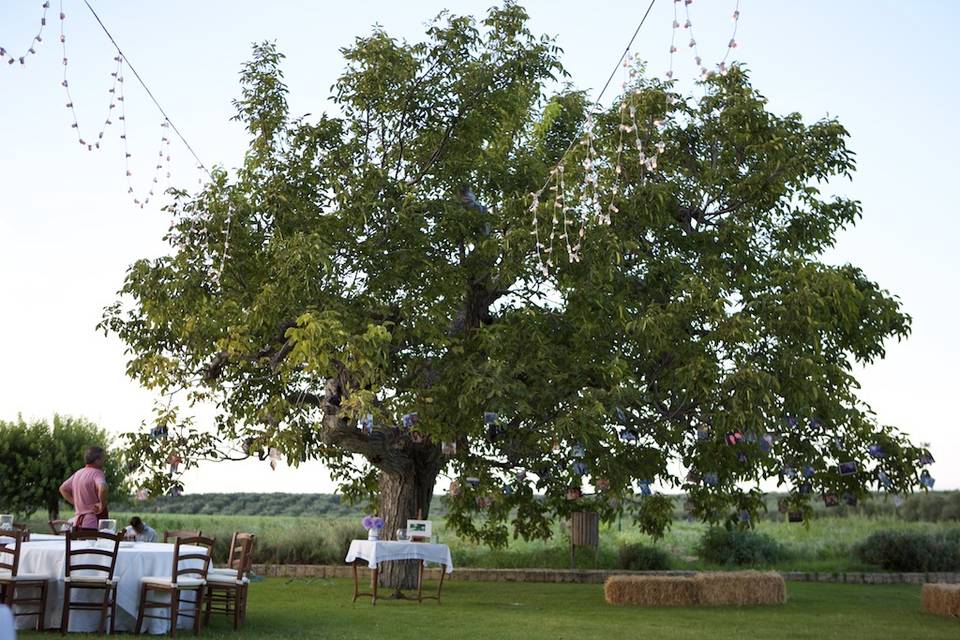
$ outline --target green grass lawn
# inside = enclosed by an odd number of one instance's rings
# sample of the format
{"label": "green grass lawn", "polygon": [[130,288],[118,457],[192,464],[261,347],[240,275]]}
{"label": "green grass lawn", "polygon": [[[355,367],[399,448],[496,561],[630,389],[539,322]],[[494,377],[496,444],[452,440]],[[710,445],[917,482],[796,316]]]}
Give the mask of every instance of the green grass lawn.
{"label": "green grass lawn", "polygon": [[[281,637],[403,640],[433,638],[460,640],[506,638],[558,640],[604,638],[707,638],[714,640],[750,638],[831,638],[960,639],[960,621],[922,614],[919,609],[919,585],[851,585],[788,583],[788,604],[781,606],[730,608],[671,608],[651,609],[615,607],[605,604],[601,585],[451,582],[445,584],[443,604],[382,600],[374,608],[367,599],[351,604],[352,582],[345,580],[269,579],[251,586],[249,619],[241,634],[233,634],[225,620],[215,620],[203,635],[209,638],[277,638]],[[20,638],[41,638],[47,636],[24,632]]]}

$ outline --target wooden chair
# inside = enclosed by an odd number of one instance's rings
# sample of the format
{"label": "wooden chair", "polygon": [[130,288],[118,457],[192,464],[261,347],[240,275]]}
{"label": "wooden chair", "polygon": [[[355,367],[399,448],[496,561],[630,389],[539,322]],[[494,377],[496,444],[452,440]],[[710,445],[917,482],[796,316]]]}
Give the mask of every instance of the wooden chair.
{"label": "wooden chair", "polygon": [[[177,632],[177,624],[180,616],[193,617],[193,635],[199,634],[204,596],[213,543],[213,539],[195,536],[193,537],[175,537],[172,573],[170,577],[158,576],[149,576],[141,578],[140,600],[135,633],[140,635],[144,618],[167,620],[170,625],[170,635],[175,636]],[[150,592],[169,594],[170,600],[148,600]],[[149,609],[169,609],[169,615],[152,615],[145,613]],[[195,593],[195,599],[192,603],[180,597],[185,593]],[[203,547],[203,552],[191,551],[186,547]],[[184,603],[194,604],[192,609],[182,609]],[[202,566],[197,568],[194,561],[200,561]]]}
{"label": "wooden chair", "polygon": [[252,534],[238,532],[233,535],[228,554],[228,567],[211,569],[207,576],[206,602],[204,624],[208,625],[212,612],[221,613],[232,618],[233,630],[238,630],[245,619],[249,579],[248,575],[252,567],[253,549],[256,537]]}
{"label": "wooden chair", "polygon": [[[10,608],[14,618],[21,616],[37,616],[36,631],[43,631],[44,627],[49,577],[43,574],[27,574],[19,572],[21,545],[27,539],[23,531],[15,530],[3,533],[4,537],[13,539],[13,544],[0,545],[0,604],[5,604]],[[40,593],[39,597],[26,596],[17,598],[17,592],[22,589],[39,589]],[[14,606],[22,607],[37,604],[37,609],[33,611],[15,611]]]}
{"label": "wooden chair", "polygon": [[[65,536],[66,555],[64,573],[64,596],[60,634],[66,634],[69,630],[70,613],[75,610],[99,611],[100,615],[98,633],[103,634],[106,628],[106,622],[109,615],[111,635],[115,628],[117,583],[114,579],[117,558],[121,536],[101,531],[80,530],[68,532]],[[93,601],[74,602],[71,596],[75,590],[102,591],[102,597],[99,602]],[[96,561],[90,556],[95,556],[106,560]]]}
{"label": "wooden chair", "polygon": [[169,543],[179,538],[198,538],[202,536],[202,531],[198,530],[165,530],[163,536],[163,543]]}
{"label": "wooden chair", "polygon": [[20,531],[23,535],[22,542],[28,542],[30,538],[30,533],[28,524],[14,522],[12,525],[13,531]]}
{"label": "wooden chair", "polygon": [[67,520],[51,520],[47,522],[53,534],[60,536],[66,535],[73,528],[71,523]]}

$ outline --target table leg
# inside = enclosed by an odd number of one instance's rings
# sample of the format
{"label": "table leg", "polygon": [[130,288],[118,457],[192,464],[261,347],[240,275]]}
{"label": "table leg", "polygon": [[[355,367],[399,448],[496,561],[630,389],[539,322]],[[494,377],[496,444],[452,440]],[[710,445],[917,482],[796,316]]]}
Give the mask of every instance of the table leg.
{"label": "table leg", "polygon": [[440,565],[441,571],[441,575],[437,593],[437,599],[438,607],[441,603],[441,593],[444,579],[446,572],[446,567],[445,563]]}
{"label": "table leg", "polygon": [[372,604],[375,605],[377,599],[379,576],[379,568],[377,567],[373,569],[372,576]]}
{"label": "table leg", "polygon": [[422,586],[424,571],[424,561],[421,559],[419,562],[418,578],[417,589],[417,597],[418,603],[422,603]]}
{"label": "table leg", "polygon": [[355,560],[352,566],[353,570],[354,586],[354,593],[352,602],[355,603],[359,595],[359,585],[358,574],[357,561]]}

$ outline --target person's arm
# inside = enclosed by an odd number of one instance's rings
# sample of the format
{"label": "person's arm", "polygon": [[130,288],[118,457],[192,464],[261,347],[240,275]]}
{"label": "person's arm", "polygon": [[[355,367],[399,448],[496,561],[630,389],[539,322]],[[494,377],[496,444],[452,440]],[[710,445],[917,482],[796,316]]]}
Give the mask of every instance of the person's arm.
{"label": "person's arm", "polygon": [[97,485],[98,495],[98,499],[99,513],[103,513],[107,511],[107,501],[109,490],[108,486],[105,481]]}
{"label": "person's arm", "polygon": [[70,477],[60,485],[59,490],[61,495],[69,504],[73,505],[74,501],[72,491],[72,484],[73,476]]}

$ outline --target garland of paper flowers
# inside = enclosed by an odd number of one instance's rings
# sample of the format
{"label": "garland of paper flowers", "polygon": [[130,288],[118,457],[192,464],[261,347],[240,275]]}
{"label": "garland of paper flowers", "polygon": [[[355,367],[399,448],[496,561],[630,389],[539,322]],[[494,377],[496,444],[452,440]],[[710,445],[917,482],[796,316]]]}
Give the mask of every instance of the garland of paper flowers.
{"label": "garland of paper flowers", "polygon": [[11,68],[18,60],[21,67],[26,65],[26,61],[28,57],[37,53],[36,47],[43,42],[43,34],[47,24],[47,14],[50,7],[50,2],[46,1],[42,3],[42,12],[40,20],[40,26],[37,32],[31,41],[26,52],[21,55],[17,55],[10,52],[7,48],[0,46],[0,59],[7,58],[7,66]]}

